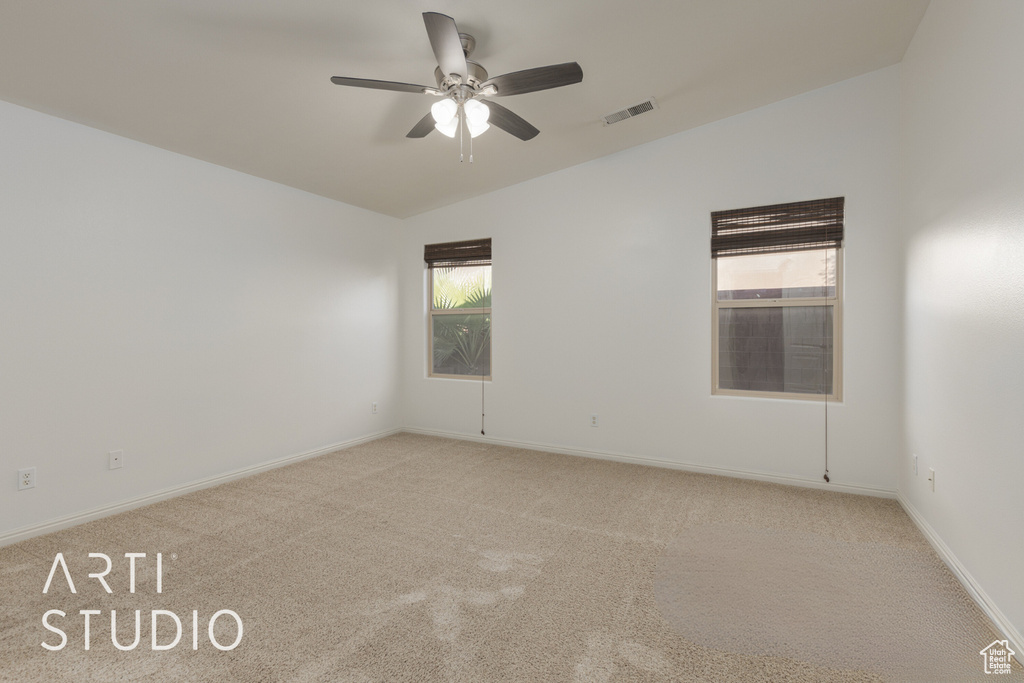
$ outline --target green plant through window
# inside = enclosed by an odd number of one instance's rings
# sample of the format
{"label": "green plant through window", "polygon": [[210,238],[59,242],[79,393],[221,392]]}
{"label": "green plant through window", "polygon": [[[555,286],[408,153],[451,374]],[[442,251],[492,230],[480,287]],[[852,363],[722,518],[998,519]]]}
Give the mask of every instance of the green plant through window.
{"label": "green plant through window", "polygon": [[474,266],[432,268],[430,272],[431,286],[431,376],[491,376],[491,266]]}

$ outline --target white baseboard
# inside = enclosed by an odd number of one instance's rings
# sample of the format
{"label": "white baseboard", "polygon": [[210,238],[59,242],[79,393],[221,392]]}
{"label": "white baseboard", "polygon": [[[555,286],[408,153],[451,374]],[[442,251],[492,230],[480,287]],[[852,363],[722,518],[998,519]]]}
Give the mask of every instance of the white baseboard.
{"label": "white baseboard", "polygon": [[932,546],[936,552],[980,608],[993,622],[997,628],[1009,642],[1010,646],[1017,654],[1016,658],[1021,661],[1021,653],[1024,653],[1024,637],[1000,610],[925,518],[900,491],[897,491],[897,500]]}
{"label": "white baseboard", "polygon": [[0,535],[0,547],[11,544],[37,536],[56,531],[195,491],[221,484],[293,463],[348,448],[402,431],[398,428],[380,432],[254,465],[211,477],[164,489],[141,496],[10,531]]}
{"label": "white baseboard", "polygon": [[454,439],[487,443],[525,449],[652,466],[706,474],[746,479],[839,492],[893,499],[897,496],[896,491],[892,490],[856,485],[829,483],[805,478],[748,470],[717,467],[616,453],[573,448],[569,448],[537,443],[493,438],[489,437],[414,428],[406,428],[400,431]]}

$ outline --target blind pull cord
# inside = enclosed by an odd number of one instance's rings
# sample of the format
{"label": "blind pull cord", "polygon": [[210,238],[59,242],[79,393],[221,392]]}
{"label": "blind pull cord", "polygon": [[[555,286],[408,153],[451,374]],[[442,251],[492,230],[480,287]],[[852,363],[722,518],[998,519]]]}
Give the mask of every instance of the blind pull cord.
{"label": "blind pull cord", "polygon": [[[823,292],[823,324],[822,329],[823,333],[822,366],[822,387],[824,395],[824,449],[825,469],[823,477],[826,483],[830,482],[828,463],[828,402],[829,394],[825,386],[827,374],[826,371],[826,358],[824,344],[826,337],[827,318],[828,302],[827,290],[829,273],[828,254],[828,250],[825,251],[826,263]],[[828,226],[826,224],[825,231],[826,242],[828,242],[829,232]],[[835,342],[833,338],[833,356]],[[838,258],[838,251],[836,250],[836,258]]]}
{"label": "blind pull cord", "polygon": [[[485,371],[481,363],[481,435],[485,435],[485,388]],[[482,328],[485,321],[485,315],[484,308],[481,306],[481,316]]]}

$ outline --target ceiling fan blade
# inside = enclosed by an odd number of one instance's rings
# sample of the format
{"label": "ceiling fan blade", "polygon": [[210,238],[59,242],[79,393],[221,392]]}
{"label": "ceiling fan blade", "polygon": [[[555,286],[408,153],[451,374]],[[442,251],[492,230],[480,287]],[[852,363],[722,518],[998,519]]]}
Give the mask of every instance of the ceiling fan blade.
{"label": "ceiling fan blade", "polygon": [[445,75],[458,74],[464,83],[468,80],[468,70],[465,54],[455,21],[452,17],[434,12],[424,12],[423,17],[429,40],[438,64]]}
{"label": "ceiling fan blade", "polygon": [[489,84],[497,88],[496,96],[505,96],[526,93],[569,85],[581,82],[583,78],[583,71],[577,62],[572,62],[563,64],[534,68],[502,75],[488,80],[481,84],[481,88],[486,88]]}
{"label": "ceiling fan blade", "polygon": [[330,79],[335,84],[340,85],[393,91],[418,93],[420,94],[437,92],[435,88],[426,86],[388,81],[342,77],[335,76]]}
{"label": "ceiling fan blade", "polygon": [[428,112],[407,134],[406,137],[411,138],[423,138],[435,128],[435,122],[432,113]]}
{"label": "ceiling fan blade", "polygon": [[534,138],[540,131],[519,116],[503,106],[488,100],[487,105],[490,111],[488,122],[524,141]]}

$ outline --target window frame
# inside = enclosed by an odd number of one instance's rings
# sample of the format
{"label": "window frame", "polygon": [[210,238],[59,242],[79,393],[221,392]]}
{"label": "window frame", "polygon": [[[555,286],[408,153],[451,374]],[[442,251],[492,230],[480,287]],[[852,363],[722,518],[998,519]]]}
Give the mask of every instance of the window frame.
{"label": "window frame", "polygon": [[[712,395],[758,398],[800,400],[841,402],[843,380],[842,363],[843,253],[843,247],[827,247],[826,250],[835,249],[836,278],[834,296],[787,298],[718,300],[718,261],[729,256],[721,256],[711,259],[712,335]],[[719,322],[720,310],[724,308],[780,308],[805,306],[832,306],[833,345],[832,350],[832,394],[819,394],[731,389],[724,389],[719,386]]]}
{"label": "window frame", "polygon": [[[433,307],[434,299],[433,289],[434,279],[433,275],[434,267],[425,267],[427,282],[426,290],[427,294],[427,377],[432,378],[477,381],[491,381],[493,372],[493,324],[492,307],[448,309],[437,309]],[[492,371],[485,375],[460,375],[434,372],[433,353],[434,329],[434,318],[439,315],[480,315],[489,317],[492,321],[488,339],[488,368]],[[468,263],[464,265],[453,265],[444,267],[483,267],[492,268],[492,264]],[[493,288],[493,269],[492,272],[491,270]]]}

